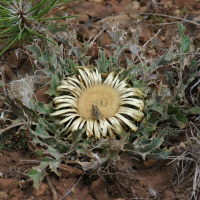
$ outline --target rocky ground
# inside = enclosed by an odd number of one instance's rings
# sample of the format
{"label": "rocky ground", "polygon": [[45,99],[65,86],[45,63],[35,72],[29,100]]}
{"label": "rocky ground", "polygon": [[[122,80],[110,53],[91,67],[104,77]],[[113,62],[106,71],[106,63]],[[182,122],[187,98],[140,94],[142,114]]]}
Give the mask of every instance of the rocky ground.
{"label": "rocky ground", "polygon": [[[12,144],[10,148],[2,149],[0,155],[0,199],[15,200],[23,199],[29,200],[33,199],[38,200],[49,200],[53,199],[52,191],[51,187],[55,188],[58,199],[75,200],[103,200],[110,199],[114,200],[135,199],[139,199],[145,196],[145,199],[175,199],[184,200],[191,199],[186,190],[192,185],[190,181],[183,183],[180,185],[175,183],[177,177],[175,165],[169,161],[164,161],[148,160],[144,162],[141,160],[135,160],[131,157],[127,155],[126,162],[118,161],[115,167],[119,173],[115,176],[105,171],[106,177],[102,171],[100,177],[97,172],[92,175],[87,172],[83,173],[81,169],[63,165],[61,169],[61,178],[51,175],[47,176],[41,184],[39,191],[33,188],[32,182],[26,174],[30,169],[38,164],[38,158],[28,148],[24,149],[21,145],[26,143],[21,142],[20,145],[12,141],[23,141],[27,133],[23,136],[10,135],[8,144]],[[155,58],[167,51],[171,44],[171,40],[176,32],[177,21],[181,18],[183,23],[186,27],[185,33],[192,37],[196,37],[195,44],[198,49],[200,47],[199,38],[199,27],[193,23],[189,23],[185,20],[192,20],[198,23],[200,11],[200,1],[178,0],[161,0],[159,1],[147,0],[134,1],[130,0],[88,0],[76,6],[77,2],[73,2],[72,5],[76,5],[70,12],[68,8],[61,8],[66,11],[71,15],[79,15],[79,17],[70,19],[62,22],[68,24],[68,29],[75,34],[74,46],[83,46],[85,41],[94,41],[85,55],[90,56],[90,65],[94,64],[99,54],[99,49],[104,49],[106,56],[113,55],[111,45],[112,39],[108,31],[103,30],[106,23],[113,26],[116,24],[125,30],[131,27],[135,28],[140,25],[141,31],[139,41],[141,45],[148,43],[146,46],[146,54],[147,58]],[[32,58],[22,51],[17,57],[14,46],[1,57],[1,61],[4,65],[5,81],[10,81],[15,79],[19,76],[23,77],[27,74],[31,75],[35,73],[31,66]],[[36,99],[45,103],[49,103],[52,99],[45,93],[49,88],[48,84],[40,88],[35,93]],[[184,137],[173,138],[177,145],[180,154],[185,148]],[[131,57],[131,52],[128,48],[120,58],[121,66],[126,68],[126,61],[125,57]],[[159,69],[159,74],[164,84],[168,84],[162,73],[168,69],[164,67]],[[153,45],[147,42],[155,35],[158,41]],[[0,119],[0,127],[5,128],[10,124]],[[7,118],[11,119],[15,117],[12,113],[7,113]],[[5,44],[0,44],[0,51],[5,48]],[[0,110],[4,105],[3,101],[0,100]],[[161,14],[156,17],[151,17],[154,13]],[[18,129],[15,126],[12,130],[17,133]],[[3,87],[0,87],[0,93],[3,93]],[[132,193],[130,196],[130,186],[132,186]],[[168,16],[177,16],[173,18]],[[2,141],[5,138],[1,137]]]}

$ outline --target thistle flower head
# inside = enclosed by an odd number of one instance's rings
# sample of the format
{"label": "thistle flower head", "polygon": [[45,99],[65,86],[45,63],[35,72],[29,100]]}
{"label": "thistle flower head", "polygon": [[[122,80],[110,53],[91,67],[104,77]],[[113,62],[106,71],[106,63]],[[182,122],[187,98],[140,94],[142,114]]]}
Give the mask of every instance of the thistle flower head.
{"label": "thistle flower head", "polygon": [[65,128],[67,132],[85,128],[87,137],[95,136],[95,138],[105,137],[109,134],[110,138],[114,136],[114,134],[119,134],[124,131],[125,127],[127,126],[136,132],[137,128],[133,121],[140,121],[144,115],[142,111],[144,108],[144,104],[142,98],[144,95],[140,89],[129,87],[125,80],[120,81],[119,77],[120,73],[115,76],[115,72],[111,72],[104,81],[103,81],[100,73],[96,70],[91,71],[87,68],[79,69],[80,75],[69,77],[65,80],[61,80],[61,85],[57,87],[58,92],[63,92],[61,96],[55,97],[53,101],[56,107],[57,111],[52,114],[52,116],[62,116],[63,118],[60,122],[60,124],[66,123]]}

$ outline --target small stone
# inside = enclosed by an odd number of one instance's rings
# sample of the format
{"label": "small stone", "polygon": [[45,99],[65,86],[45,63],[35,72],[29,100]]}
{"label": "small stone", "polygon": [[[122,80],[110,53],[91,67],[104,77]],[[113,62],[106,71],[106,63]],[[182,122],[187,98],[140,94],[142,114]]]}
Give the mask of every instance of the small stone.
{"label": "small stone", "polygon": [[179,146],[182,150],[186,150],[187,148],[187,147],[184,142],[181,142],[179,145]]}
{"label": "small stone", "polygon": [[11,191],[11,195],[15,197],[20,198],[24,197],[24,192],[22,190],[18,189],[15,189]]}
{"label": "small stone", "polygon": [[89,192],[87,188],[83,188],[81,192],[82,195],[84,196],[88,195]]}
{"label": "small stone", "polygon": [[183,194],[178,194],[178,195],[177,199],[180,200],[188,200],[188,198],[183,196],[186,196]]}
{"label": "small stone", "polygon": [[124,25],[130,25],[131,21],[131,18],[129,16],[125,15],[118,15],[116,16],[110,16],[99,21],[95,23],[95,24],[99,26],[99,25],[103,25],[105,23],[112,25],[115,24],[122,25],[126,26]]}
{"label": "small stone", "polygon": [[119,14],[124,12],[125,10],[125,8],[119,5],[114,5],[116,4],[112,5],[112,8],[115,14]]}
{"label": "small stone", "polygon": [[126,200],[123,198],[116,198],[118,199],[114,199],[117,200]]}
{"label": "small stone", "polygon": [[142,31],[140,37],[143,41],[144,42],[146,43],[151,37],[151,31],[148,27],[144,26],[142,26]]}
{"label": "small stone", "polygon": [[74,167],[62,164],[61,165],[61,170],[60,168],[61,174],[61,176],[65,178],[73,178],[77,176],[82,174],[83,172],[81,169],[75,168]]}
{"label": "small stone", "polygon": [[0,190],[6,192],[6,193],[10,193],[13,189],[17,189],[18,187],[18,183],[17,183],[12,179],[0,179]]}
{"label": "small stone", "polygon": [[111,46],[112,40],[108,35],[109,34],[107,34],[103,32],[102,32],[98,38],[97,37],[96,43],[103,48],[105,48],[107,50],[111,50]]}
{"label": "small stone", "polygon": [[97,3],[98,4],[102,4],[103,2],[103,0],[89,0],[89,2]]}
{"label": "small stone", "polygon": [[140,3],[138,1],[134,1],[132,2],[125,7],[127,10],[139,10],[140,8]]}
{"label": "small stone", "polygon": [[12,200],[19,200],[19,198],[15,197],[13,197]]}
{"label": "small stone", "polygon": [[179,17],[183,17],[183,12],[180,10],[174,10],[173,13],[173,15]]}
{"label": "small stone", "polygon": [[77,37],[79,41],[89,40],[90,39],[95,37],[95,35],[90,31],[83,26],[80,26],[77,30]]}
{"label": "small stone", "polygon": [[45,196],[47,193],[48,185],[44,183],[41,183],[41,184],[38,190],[34,189],[33,194],[33,195],[37,197],[41,196]]}
{"label": "small stone", "polygon": [[145,164],[146,168],[151,168],[157,165],[158,161],[159,160],[156,160],[150,159],[146,161]]}
{"label": "small stone", "polygon": [[147,51],[148,54],[152,56],[158,55],[157,54],[155,49],[150,49],[152,50]]}
{"label": "small stone", "polygon": [[168,199],[174,199],[175,198],[175,194],[173,192],[169,190],[168,190],[164,192],[161,199],[163,200]]}
{"label": "small stone", "polygon": [[56,186],[55,188],[61,195],[65,195],[66,194],[68,190],[65,188],[61,186]]}
{"label": "small stone", "polygon": [[83,15],[80,15],[79,19],[79,23],[84,23],[88,21],[89,21],[89,16],[85,14],[81,14]]}
{"label": "small stone", "polygon": [[172,1],[170,1],[166,0],[168,1],[163,1],[164,3],[164,8],[167,9],[171,7],[172,5]]}
{"label": "small stone", "polygon": [[104,200],[108,198],[105,192],[105,184],[101,178],[99,178],[99,179],[93,182],[91,188],[91,194],[96,198],[94,199],[100,200]]}
{"label": "small stone", "polygon": [[125,7],[129,5],[132,1],[133,0],[122,0],[120,5],[123,7]]}
{"label": "small stone", "polygon": [[78,14],[86,14],[92,17],[103,18],[111,15],[113,12],[112,8],[104,7],[100,5],[94,3],[88,2],[84,2],[80,4],[74,8],[74,11]]}
{"label": "small stone", "polygon": [[6,199],[4,200],[8,199],[8,194],[6,192],[0,191],[0,198],[1,200]]}

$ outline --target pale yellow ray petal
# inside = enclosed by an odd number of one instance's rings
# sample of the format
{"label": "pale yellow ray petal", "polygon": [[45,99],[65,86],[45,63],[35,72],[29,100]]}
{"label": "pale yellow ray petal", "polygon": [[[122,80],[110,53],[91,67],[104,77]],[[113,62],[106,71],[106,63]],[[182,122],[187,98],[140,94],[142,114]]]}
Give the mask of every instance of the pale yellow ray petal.
{"label": "pale yellow ray petal", "polygon": [[133,96],[137,96],[144,97],[146,96],[140,89],[136,88],[126,88],[126,89],[121,91],[120,94],[122,95],[128,93],[130,93],[131,95],[131,93],[136,95]]}
{"label": "pale yellow ray petal", "polygon": [[67,104],[65,103],[70,104],[76,106],[77,104],[77,102],[73,100],[69,99],[58,99],[54,101],[54,104],[58,104],[56,105],[63,104]]}
{"label": "pale yellow ray petal", "polygon": [[74,131],[82,128],[79,128],[83,120],[83,118],[81,117],[77,118],[76,121],[71,125],[73,126],[72,131]]}
{"label": "pale yellow ray petal", "polygon": [[70,86],[72,87],[68,86],[70,87],[67,86],[61,85],[57,87],[57,91],[62,91],[66,92],[64,91],[72,93],[79,97],[82,92],[82,90],[80,88],[76,87],[74,87]]}
{"label": "pale yellow ray petal", "polygon": [[86,68],[84,69],[87,75],[89,80],[90,80],[91,86],[94,86],[95,84],[95,79],[92,72],[94,71],[90,71],[90,70]]}
{"label": "pale yellow ray petal", "polygon": [[73,131],[73,129],[74,125],[73,127],[75,121],[72,123],[71,124],[68,128],[66,132],[66,133],[70,133],[68,132]]}
{"label": "pale yellow ray petal", "polygon": [[76,98],[69,95],[63,95],[61,96],[56,97],[55,96],[54,101],[58,99],[67,99],[65,98],[69,99],[72,99],[76,101],[77,99]]}
{"label": "pale yellow ray petal", "polygon": [[104,138],[105,136],[106,138],[107,132],[107,124],[104,122],[107,120],[103,119],[100,119],[99,121],[100,125],[99,123],[99,129],[100,131]]}
{"label": "pale yellow ray petal", "polygon": [[89,79],[84,71],[80,69],[78,69],[79,73],[80,73],[81,77],[83,80],[86,86],[86,88],[92,87],[91,86],[91,84],[90,79]]}
{"label": "pale yellow ray petal", "polygon": [[79,127],[79,129],[82,129],[84,126],[86,121],[83,117],[82,119],[82,122]]}
{"label": "pale yellow ray petal", "polygon": [[83,90],[85,90],[86,89],[83,83],[82,83],[75,77],[68,77],[68,79],[73,81],[77,83],[81,88]]}
{"label": "pale yellow ray petal", "polygon": [[144,104],[143,101],[144,100],[133,98],[126,98],[122,101],[124,102],[127,101],[131,101],[138,102],[140,104]]}
{"label": "pale yellow ray petal", "polygon": [[110,136],[110,137],[114,137],[114,132],[113,134],[112,128],[114,131],[114,127],[113,127],[109,124],[107,120],[104,120],[105,125],[106,124],[108,131],[108,132]]}
{"label": "pale yellow ray petal", "polygon": [[97,68],[96,70],[96,75],[98,82],[97,80],[97,85],[102,84],[102,78],[100,72],[99,74]]}
{"label": "pale yellow ray petal", "polygon": [[121,115],[117,113],[117,114],[114,116],[118,118],[131,128],[132,130],[137,131],[138,128],[135,126],[136,125],[131,122],[129,122],[131,121],[127,119]]}
{"label": "pale yellow ray petal", "polygon": [[98,85],[98,80],[96,74],[96,72],[94,70],[91,72],[93,77],[94,83],[94,85]]}
{"label": "pale yellow ray petal", "polygon": [[142,95],[144,95],[142,91],[138,88],[127,88],[128,93],[129,91],[131,91],[129,92],[134,91],[141,94]]}
{"label": "pale yellow ray petal", "polygon": [[77,116],[73,115],[70,115],[70,116],[63,119],[58,123],[61,124],[65,123],[71,119],[72,119]]}
{"label": "pale yellow ray petal", "polygon": [[98,85],[99,84],[98,81],[98,77],[95,71],[90,72],[92,73],[94,82],[94,85]]}
{"label": "pale yellow ray petal", "polygon": [[126,98],[132,96],[137,96],[137,97],[141,98],[144,96],[139,93],[132,91],[133,92],[129,92],[127,93],[121,94],[120,98]]}
{"label": "pale yellow ray petal", "polygon": [[[123,71],[122,69],[116,76],[113,80],[111,86],[112,87],[114,87],[114,85],[117,85],[115,84],[119,82],[119,76]],[[120,84],[116,84],[118,85]]]}
{"label": "pale yellow ray petal", "polygon": [[80,115],[76,113],[66,113],[68,114],[63,114],[62,117],[75,116],[79,116],[80,118]]}
{"label": "pale yellow ray petal", "polygon": [[64,108],[69,107],[73,107],[73,108],[77,106],[75,105],[74,105],[70,103],[71,104],[67,103],[64,103],[56,105],[56,109]]}
{"label": "pale yellow ray petal", "polygon": [[[65,127],[63,131],[64,131],[68,129],[69,130],[70,129],[71,130],[72,127],[70,126],[69,128],[69,126],[74,119],[74,117],[72,118],[71,119]],[[68,133],[69,131],[65,132]]]}
{"label": "pale yellow ray petal", "polygon": [[93,120],[94,124],[94,130],[95,138],[101,139],[100,138],[100,134],[97,120]]}
{"label": "pale yellow ray petal", "polygon": [[114,137],[114,134],[110,126],[108,126],[108,131],[111,138]]}
{"label": "pale yellow ray petal", "polygon": [[68,126],[68,129],[66,133],[67,133],[73,129],[74,130],[78,130],[74,128],[76,125],[80,125],[82,122],[83,118],[80,117],[80,115],[73,114],[75,115],[72,116],[77,117],[78,115],[78,118],[73,121],[74,118],[73,117],[67,125],[66,124],[65,130],[66,130]]}
{"label": "pale yellow ray petal", "polygon": [[94,81],[94,85],[98,85],[102,83],[101,74],[97,72],[99,71],[97,70],[98,69],[94,70],[90,73],[92,73],[93,77],[92,77]]}
{"label": "pale yellow ray petal", "polygon": [[143,100],[137,99],[132,99],[130,100],[124,100],[120,102],[120,105],[128,105],[126,104],[132,105],[136,107],[140,108],[140,110],[143,110],[144,108],[144,104]]}
{"label": "pale yellow ray petal", "polygon": [[116,86],[117,88],[120,82],[120,79],[118,79],[113,87],[114,90]]}
{"label": "pale yellow ray petal", "polygon": [[114,129],[114,131],[115,131],[119,134],[124,131],[124,130],[119,121],[114,117],[109,117],[111,118],[107,118],[110,122],[112,125]]}
{"label": "pale yellow ray petal", "polygon": [[73,109],[62,109],[64,110],[60,110],[55,112],[50,115],[52,116],[61,115],[66,113],[73,112],[77,113],[77,110]]}
{"label": "pale yellow ray petal", "polygon": [[128,84],[127,85],[126,81],[122,80],[124,81],[122,81],[114,86],[113,88],[115,89],[119,92],[120,92],[125,89],[128,89],[126,88]]}
{"label": "pale yellow ray petal", "polygon": [[65,103],[68,102],[77,102],[77,99],[65,98],[56,98],[58,99],[54,99],[54,102],[55,104],[65,102]]}
{"label": "pale yellow ray petal", "polygon": [[70,85],[60,85],[57,87],[57,91],[66,91],[66,90],[70,91],[75,89],[75,87]]}
{"label": "pale yellow ray petal", "polygon": [[137,110],[125,107],[121,107],[120,109],[119,107],[118,113],[123,114],[129,115],[129,116],[133,118],[137,121],[141,121],[144,115],[143,112],[141,112]]}
{"label": "pale yellow ray petal", "polygon": [[86,121],[87,125],[86,134],[89,138],[90,137],[93,135],[93,123],[91,119],[87,119],[87,123]]}
{"label": "pale yellow ray petal", "polygon": [[108,76],[104,82],[103,81],[103,85],[111,86],[112,84],[112,80],[113,82],[115,72],[113,70]]}
{"label": "pale yellow ray petal", "polygon": [[69,84],[76,88],[78,88],[81,92],[83,89],[84,88],[80,87],[80,84],[76,84],[78,83],[71,81],[73,80],[68,80]]}

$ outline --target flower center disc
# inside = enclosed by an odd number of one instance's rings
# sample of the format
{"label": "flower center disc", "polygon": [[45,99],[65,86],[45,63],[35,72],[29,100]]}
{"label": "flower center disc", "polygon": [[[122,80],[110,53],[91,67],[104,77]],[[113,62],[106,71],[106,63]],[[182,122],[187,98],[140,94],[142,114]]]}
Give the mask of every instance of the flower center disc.
{"label": "flower center disc", "polygon": [[89,88],[82,92],[79,98],[77,105],[78,112],[83,118],[88,119],[95,119],[95,117],[93,115],[92,109],[92,105],[97,106],[97,107],[101,114],[101,118],[113,117],[116,113],[119,107],[120,103],[119,95],[117,91],[114,89],[110,87],[102,85],[97,85],[99,86],[94,86],[90,88]]}

